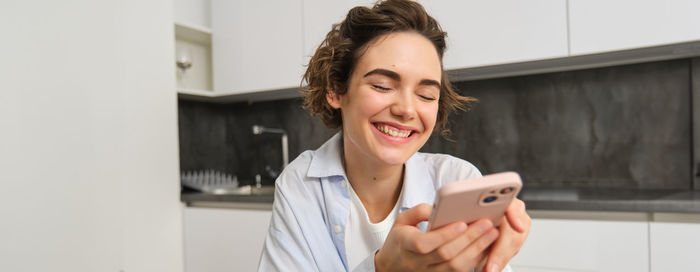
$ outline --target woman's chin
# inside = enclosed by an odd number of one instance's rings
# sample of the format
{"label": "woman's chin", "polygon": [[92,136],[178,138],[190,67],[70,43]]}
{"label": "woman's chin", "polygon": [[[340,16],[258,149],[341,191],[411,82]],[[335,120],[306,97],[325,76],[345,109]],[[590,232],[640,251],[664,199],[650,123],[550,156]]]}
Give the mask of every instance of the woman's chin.
{"label": "woman's chin", "polygon": [[378,158],[380,161],[389,166],[397,166],[402,165],[409,159],[411,154],[384,154]]}

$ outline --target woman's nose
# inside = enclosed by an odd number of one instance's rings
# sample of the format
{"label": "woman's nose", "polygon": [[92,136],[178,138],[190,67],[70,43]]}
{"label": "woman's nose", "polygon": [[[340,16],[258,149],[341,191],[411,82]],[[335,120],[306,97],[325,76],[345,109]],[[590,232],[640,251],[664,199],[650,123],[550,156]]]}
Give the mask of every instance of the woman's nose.
{"label": "woman's nose", "polygon": [[415,107],[414,102],[411,95],[403,92],[396,96],[393,104],[390,109],[392,114],[398,117],[403,120],[409,120],[413,119],[417,115]]}

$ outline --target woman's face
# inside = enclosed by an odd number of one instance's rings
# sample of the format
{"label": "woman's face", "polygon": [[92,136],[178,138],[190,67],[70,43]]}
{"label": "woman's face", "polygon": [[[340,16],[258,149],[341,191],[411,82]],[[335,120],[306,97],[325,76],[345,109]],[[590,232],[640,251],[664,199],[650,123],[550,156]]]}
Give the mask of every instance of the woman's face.
{"label": "woman's face", "polygon": [[370,160],[369,162],[385,165],[401,165],[424,145],[430,136],[436,123],[442,71],[439,57],[435,48],[429,40],[419,34],[411,32],[399,32],[381,36],[370,42],[366,51],[358,61],[354,70],[350,77],[348,89],[344,95],[329,94],[327,98],[331,106],[341,110],[342,115],[346,157]]}

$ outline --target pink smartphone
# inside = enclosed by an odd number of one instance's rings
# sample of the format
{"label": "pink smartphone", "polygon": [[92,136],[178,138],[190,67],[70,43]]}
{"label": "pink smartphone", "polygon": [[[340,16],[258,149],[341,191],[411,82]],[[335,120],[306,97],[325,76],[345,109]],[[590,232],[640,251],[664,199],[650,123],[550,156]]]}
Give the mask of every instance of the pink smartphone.
{"label": "pink smartphone", "polygon": [[520,176],[514,172],[503,172],[495,174],[487,175],[480,178],[461,180],[444,185],[437,192],[432,212],[427,229],[432,230],[457,221],[463,221],[468,224],[481,218],[488,218],[493,222],[495,226],[498,226],[513,198],[517,196],[522,186],[522,182]]}

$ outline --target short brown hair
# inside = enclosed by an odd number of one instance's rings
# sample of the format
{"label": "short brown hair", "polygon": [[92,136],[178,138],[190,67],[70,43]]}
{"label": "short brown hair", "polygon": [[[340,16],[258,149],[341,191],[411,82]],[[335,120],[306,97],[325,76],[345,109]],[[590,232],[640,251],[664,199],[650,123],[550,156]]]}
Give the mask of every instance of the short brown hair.
{"label": "short brown hair", "polygon": [[[342,128],[342,119],[340,110],[332,108],[328,103],[326,97],[329,91],[341,95],[347,92],[349,78],[357,62],[367,49],[367,44],[375,38],[389,33],[409,31],[415,32],[427,38],[435,47],[441,62],[446,45],[445,40],[446,33],[441,28],[437,21],[429,15],[419,3],[407,0],[389,0],[377,2],[372,8],[360,6],[351,9],[344,20],[340,23],[333,26],[310,60],[302,80],[309,84],[301,89],[304,96],[304,108],[314,115],[318,115],[327,127],[334,128]],[[462,103],[476,101],[476,99],[459,95],[452,87],[443,68],[442,74],[438,113],[436,125],[440,130],[441,134],[446,135],[450,131],[446,128],[448,115],[455,110],[464,110],[468,108]]]}

